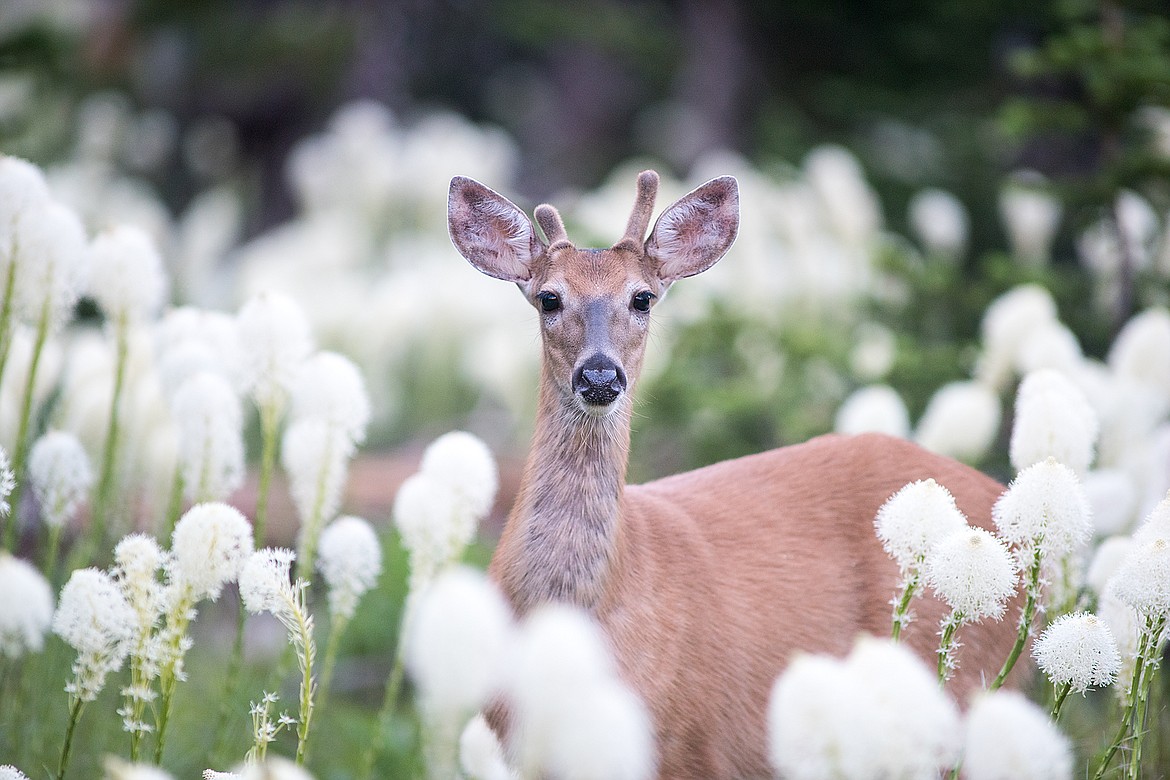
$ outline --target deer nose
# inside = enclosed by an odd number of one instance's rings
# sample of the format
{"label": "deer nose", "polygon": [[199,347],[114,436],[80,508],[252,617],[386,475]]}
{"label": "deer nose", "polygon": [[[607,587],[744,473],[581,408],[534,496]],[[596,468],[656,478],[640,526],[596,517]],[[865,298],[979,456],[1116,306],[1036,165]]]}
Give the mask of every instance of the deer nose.
{"label": "deer nose", "polygon": [[595,354],[579,366],[574,373],[573,382],[574,391],[589,405],[609,405],[626,389],[626,377],[624,371],[610,359],[600,354]]}

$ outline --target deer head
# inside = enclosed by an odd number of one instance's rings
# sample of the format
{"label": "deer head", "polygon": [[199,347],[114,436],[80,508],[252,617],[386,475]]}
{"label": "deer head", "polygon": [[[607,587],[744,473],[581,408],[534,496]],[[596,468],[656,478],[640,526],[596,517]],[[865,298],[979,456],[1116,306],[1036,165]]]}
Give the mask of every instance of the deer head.
{"label": "deer head", "polygon": [[452,178],[448,205],[449,231],[455,247],[475,268],[490,276],[516,283],[540,316],[545,379],[566,403],[592,415],[603,416],[614,410],[627,397],[640,373],[652,309],[674,281],[709,269],[726,253],[736,236],[739,220],[737,183],[733,177],[720,177],[703,184],[667,208],[646,238],[659,180],[655,171],[645,171],[638,176],[636,201],[623,237],[609,249],[577,249],[568,238],[561,217],[551,205],[539,205],[534,213],[547,241],[542,241],[524,212],[505,198],[476,181],[463,177]]}

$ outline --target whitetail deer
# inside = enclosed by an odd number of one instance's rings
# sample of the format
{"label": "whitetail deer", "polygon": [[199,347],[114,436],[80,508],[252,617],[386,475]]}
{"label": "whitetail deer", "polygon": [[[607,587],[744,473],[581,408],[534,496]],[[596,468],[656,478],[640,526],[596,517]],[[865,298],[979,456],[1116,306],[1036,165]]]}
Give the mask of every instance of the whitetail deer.
{"label": "whitetail deer", "polygon": [[[578,249],[570,242],[557,210],[542,204],[534,213],[548,241],[544,243],[520,208],[483,185],[461,176],[451,180],[448,226],[456,248],[478,271],[517,284],[540,317],[543,353],[534,441],[515,502],[489,569],[519,615],[546,601],[568,602],[589,610],[607,633],[622,673],[650,709],[656,734],[660,778],[771,777],[766,761],[765,708],[772,684],[795,651],[846,653],[859,633],[888,634],[898,573],[876,538],[873,521],[880,504],[908,482],[929,477],[948,487],[971,521],[986,526],[1002,485],[970,467],[925,451],[910,442],[880,435],[824,436],[802,444],[736,459],[642,485],[626,485],[632,392],[641,370],[652,309],[675,281],[708,269],[726,253],[739,230],[738,187],[731,176],[710,180],[667,208],[646,238],[658,182],[654,171],[638,176],[636,202],[623,238],[609,249]],[[962,663],[951,689],[963,694],[997,671],[1015,636],[1012,620],[964,627]],[[927,601],[916,606],[918,618],[902,635],[933,667],[941,603]],[[507,725],[498,707],[488,718],[499,731]]]}

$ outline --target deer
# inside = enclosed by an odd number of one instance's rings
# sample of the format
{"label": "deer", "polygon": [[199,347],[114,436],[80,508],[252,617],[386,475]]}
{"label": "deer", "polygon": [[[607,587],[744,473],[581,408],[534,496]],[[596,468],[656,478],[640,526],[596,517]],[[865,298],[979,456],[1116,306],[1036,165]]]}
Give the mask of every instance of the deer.
{"label": "deer", "polygon": [[[774,681],[796,652],[846,654],[859,634],[888,635],[899,573],[875,536],[874,517],[885,500],[910,481],[932,478],[949,489],[971,523],[991,528],[991,508],[1004,486],[970,466],[930,452],[909,441],[880,434],[824,435],[802,443],[729,460],[638,485],[626,485],[633,392],[639,380],[652,314],[675,282],[708,270],[728,252],[739,230],[739,184],[729,175],[710,180],[665,208],[647,235],[660,181],[653,170],[638,175],[634,205],[622,238],[607,249],[579,249],[570,241],[558,210],[544,203],[533,211],[542,239],[522,209],[481,183],[457,175],[450,183],[447,227],[456,250],[479,272],[516,285],[540,318],[541,363],[534,433],[518,491],[489,565],[489,574],[519,617],[548,602],[568,603],[588,612],[607,636],[621,676],[646,703],[654,729],[660,778],[771,778],[766,756],[766,706]],[[949,689],[962,698],[994,674],[1013,643],[1016,627],[1006,620],[964,627],[962,664]],[[903,640],[933,668],[943,604],[927,596],[916,602],[917,620],[902,632]],[[487,720],[502,738],[508,729],[505,705],[488,707]]]}

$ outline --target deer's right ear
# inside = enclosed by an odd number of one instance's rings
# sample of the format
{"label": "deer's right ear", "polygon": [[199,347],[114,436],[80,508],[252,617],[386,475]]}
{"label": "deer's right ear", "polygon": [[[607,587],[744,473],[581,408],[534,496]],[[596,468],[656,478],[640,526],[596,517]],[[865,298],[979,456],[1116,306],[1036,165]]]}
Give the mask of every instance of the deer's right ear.
{"label": "deer's right ear", "polygon": [[522,210],[496,192],[469,178],[457,176],[451,180],[448,204],[448,224],[451,240],[460,253],[476,268],[486,275],[512,282],[523,283],[531,277],[533,263],[544,251],[531,223]]}

